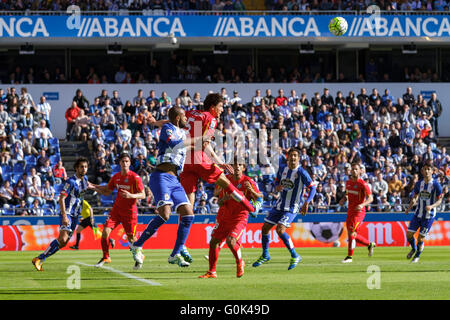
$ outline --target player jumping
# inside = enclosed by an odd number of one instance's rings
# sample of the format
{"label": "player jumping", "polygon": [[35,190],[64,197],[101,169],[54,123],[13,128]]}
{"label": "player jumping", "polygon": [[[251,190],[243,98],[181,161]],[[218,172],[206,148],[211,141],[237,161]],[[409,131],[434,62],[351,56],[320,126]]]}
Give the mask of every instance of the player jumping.
{"label": "player jumping", "polygon": [[194,216],[191,203],[187,197],[186,193],[179,181],[178,177],[183,169],[186,153],[186,147],[191,145],[193,141],[190,139],[186,139],[186,132],[182,129],[185,127],[187,120],[184,109],[174,106],[168,111],[169,123],[165,124],[162,128],[158,145],[158,154],[156,168],[150,178],[150,188],[154,196],[158,215],[152,219],[140,237],[131,247],[135,264],[135,269],[141,268],[145,257],[142,253],[142,247],[147,240],[169,219],[173,207],[180,216],[180,223],[178,229],[176,243],[171,255],[169,257],[168,262],[172,264],[176,263],[181,267],[186,267],[191,264],[183,258],[180,253],[187,239]]}
{"label": "player jumping", "polygon": [[[193,150],[188,154],[183,171],[180,176],[180,180],[183,187],[186,192],[191,205],[194,206],[198,180],[201,179],[207,183],[214,183],[222,188],[225,193],[231,196],[234,200],[243,204],[249,212],[254,212],[255,208],[246,198],[226,177],[222,169],[232,172],[232,166],[225,164],[215,152],[209,142],[217,126],[217,120],[223,111],[223,99],[221,95],[216,93],[212,93],[207,95],[203,103],[205,111],[191,110],[186,113],[187,119],[186,129],[192,139],[203,135],[203,139],[200,148],[195,144]],[[192,258],[184,247],[180,254],[188,261],[192,261]]]}
{"label": "player jumping", "polygon": [[[413,195],[408,208],[406,209],[405,214],[408,214],[412,207],[417,203],[417,207],[414,215],[411,220],[407,230],[407,239],[411,246],[411,250],[407,255],[407,259],[410,259],[414,256],[412,263],[417,263],[424,248],[424,241],[433,224],[436,213],[436,207],[440,206],[443,198],[442,187],[438,181],[433,178],[434,167],[429,164],[425,164],[422,169],[423,179],[419,180],[414,186]],[[416,243],[414,235],[420,227],[418,238]]]}
{"label": "player jumping", "polygon": [[78,223],[78,217],[81,211],[84,193],[87,189],[89,184],[86,174],[88,169],[88,159],[81,157],[76,160],[74,165],[75,175],[68,179],[65,183],[58,200],[60,209],[60,232],[58,238],[52,241],[47,249],[41,254],[33,259],[32,262],[37,271],[43,271],[42,265],[47,258],[54,254],[60,249],[66,246],[70,239]]}
{"label": "player jumping", "polygon": [[[270,230],[276,224],[276,231],[291,254],[290,264],[288,270],[295,268],[302,258],[296,251],[292,241],[286,230],[290,225],[300,211],[302,215],[306,215],[309,204],[313,199],[316,192],[316,185],[306,170],[300,166],[300,159],[301,151],[296,148],[291,148],[288,153],[288,165],[280,168],[275,179],[275,191],[280,192],[281,190],[281,195],[277,201],[275,207],[268,214],[262,227],[262,247],[263,251],[262,255],[257,261],[253,263],[253,267],[258,267],[271,259],[269,254]],[[304,200],[304,191],[310,192],[305,202]]]}
{"label": "player jumping", "polygon": [[346,195],[340,200],[339,205],[344,206],[348,198],[348,206],[346,224],[348,235],[348,256],[342,260],[342,263],[351,263],[354,250],[356,246],[356,242],[368,247],[369,253],[369,257],[373,255],[373,251],[376,245],[358,234],[358,231],[361,226],[365,216],[365,207],[374,201],[369,185],[364,180],[360,178],[361,172],[361,167],[357,162],[351,164],[351,174],[350,178],[346,183]]}
{"label": "player jumping", "polygon": [[[201,278],[217,278],[216,268],[219,252],[221,248],[220,244],[226,239],[227,244],[235,258],[237,267],[236,277],[242,277],[244,273],[245,262],[242,258],[240,247],[241,245],[241,237],[247,225],[249,211],[242,204],[237,202],[228,195],[224,195],[220,187],[216,187],[215,196],[220,196],[219,202],[220,208],[217,215],[215,227],[211,235],[209,254],[209,271],[205,274],[198,277]],[[236,159],[233,165],[233,175],[229,176],[229,180],[247,197],[259,203],[262,202],[263,195],[259,190],[255,182],[250,178],[243,174],[245,170],[245,164],[238,164]]]}
{"label": "player jumping", "polygon": [[107,196],[113,193],[114,189],[118,190],[117,196],[105,224],[102,234],[101,243],[103,256],[95,266],[100,267],[106,263],[110,263],[109,249],[110,241],[109,237],[112,230],[121,223],[126,233],[130,246],[135,240],[135,234],[137,223],[137,199],[145,199],[145,192],[142,180],[139,175],[129,169],[131,163],[131,159],[129,153],[122,153],[119,157],[121,171],[117,173],[112,177],[107,185],[101,186],[89,183],[89,188],[103,195]]}

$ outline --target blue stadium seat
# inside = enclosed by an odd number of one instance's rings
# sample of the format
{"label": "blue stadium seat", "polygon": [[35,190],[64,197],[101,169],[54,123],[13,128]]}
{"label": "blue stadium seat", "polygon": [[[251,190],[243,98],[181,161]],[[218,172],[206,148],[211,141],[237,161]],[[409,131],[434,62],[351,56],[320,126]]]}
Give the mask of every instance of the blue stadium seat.
{"label": "blue stadium seat", "polygon": [[12,173],[15,174],[23,174],[24,170],[25,167],[23,163],[17,163],[13,166]]}
{"label": "blue stadium seat", "polygon": [[37,161],[35,156],[33,155],[27,155],[29,156],[25,156],[24,159],[26,162],[28,166],[28,164],[32,164],[36,165]]}
{"label": "blue stadium seat", "polygon": [[1,165],[3,175],[4,174],[9,173],[13,172],[12,171],[10,166],[6,164],[7,165]]}
{"label": "blue stadium seat", "polygon": [[51,144],[54,148],[55,147],[59,146],[59,142],[58,138],[54,137],[55,138],[50,138],[49,140],[50,146]]}
{"label": "blue stadium seat", "polygon": [[32,130],[29,128],[25,128],[21,130],[21,133],[22,137],[26,137],[28,132]]}
{"label": "blue stadium seat", "polygon": [[105,140],[106,142],[110,142],[115,140],[115,134],[113,130],[107,129],[103,131],[105,136]]}
{"label": "blue stadium seat", "polygon": [[55,184],[53,187],[55,191],[55,196],[59,195],[62,190],[64,186],[64,184],[62,183],[60,184]]}
{"label": "blue stadium seat", "polygon": [[113,164],[112,170],[112,174],[114,174],[121,171],[121,168],[119,164],[115,164],[114,166]]}
{"label": "blue stadium seat", "polygon": [[60,155],[56,154],[53,155],[49,157],[50,161],[50,162],[52,166],[56,164],[60,161]]}

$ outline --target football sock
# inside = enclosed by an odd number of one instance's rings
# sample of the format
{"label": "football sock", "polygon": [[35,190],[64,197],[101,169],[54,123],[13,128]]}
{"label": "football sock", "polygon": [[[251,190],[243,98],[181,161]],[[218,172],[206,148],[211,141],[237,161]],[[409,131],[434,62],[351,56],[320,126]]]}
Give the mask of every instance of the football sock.
{"label": "football sock", "polygon": [[145,242],[157,231],[159,227],[163,225],[166,221],[159,215],[158,215],[152,219],[138,240],[132,244],[136,247],[142,247]]}
{"label": "football sock", "polygon": [[253,206],[248,200],[242,193],[242,192],[237,189],[234,185],[230,183],[224,190],[226,194],[230,195],[234,200],[243,204],[246,208],[248,211],[253,212],[256,210]]}
{"label": "football sock", "polygon": [[42,254],[38,256],[39,259],[43,261],[55,253],[60,249],[59,247],[59,243],[57,239],[56,239],[52,241],[49,246]]}
{"label": "football sock", "polygon": [[362,236],[358,234],[357,233],[356,239],[355,237],[356,242],[365,246],[369,246],[370,244],[370,243],[367,239]]}
{"label": "football sock", "polygon": [[232,253],[235,258],[237,264],[239,264],[241,262],[242,258],[240,246],[237,242],[234,246],[230,247],[229,247]]}
{"label": "football sock", "polygon": [[216,246],[215,248],[210,247],[209,252],[209,272],[214,273],[212,272],[216,272],[216,270],[217,262],[220,250],[220,246]]}
{"label": "football sock", "polygon": [[412,249],[415,251],[417,250],[415,238],[414,237],[410,237],[412,238],[408,239],[409,244],[410,244]]}
{"label": "football sock", "polygon": [[290,237],[287,232],[285,232],[281,234],[280,237],[287,248],[291,254],[292,257],[297,257],[298,255],[298,254],[295,250],[293,243]]}
{"label": "football sock", "polygon": [[181,249],[184,245],[186,241],[190,231],[191,226],[195,216],[193,215],[189,215],[181,217],[180,222],[178,227],[177,236],[176,242],[173,250],[171,254],[172,257],[179,253]]}
{"label": "football sock", "polygon": [[78,247],[79,245],[79,244],[81,237],[81,233],[77,233],[76,236],[76,242],[75,246]]}
{"label": "football sock", "polygon": [[103,253],[103,258],[105,259],[109,257],[109,238],[103,238],[102,236],[101,241],[101,245]]}
{"label": "football sock", "polygon": [[348,256],[351,257],[353,256],[354,250],[356,246],[356,242],[355,238],[357,237],[352,237],[352,236],[350,233],[348,236]]}
{"label": "football sock", "polygon": [[263,255],[264,257],[268,257],[269,255],[269,250],[270,234],[264,235],[266,234],[262,234],[261,239],[262,243]]}
{"label": "football sock", "polygon": [[415,254],[415,257],[418,258],[419,258],[422,252],[423,252],[424,246],[424,242],[422,241],[423,242],[418,242],[417,245],[417,250]]}

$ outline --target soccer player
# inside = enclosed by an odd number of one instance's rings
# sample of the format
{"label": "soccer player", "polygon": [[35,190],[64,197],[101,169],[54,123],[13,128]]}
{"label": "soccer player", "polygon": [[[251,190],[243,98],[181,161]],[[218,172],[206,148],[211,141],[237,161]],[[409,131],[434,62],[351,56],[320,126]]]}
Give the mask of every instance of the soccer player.
{"label": "soccer player", "polygon": [[[94,218],[92,207],[90,205],[86,200],[83,200],[81,212],[81,215],[82,219],[76,229],[76,241],[75,245],[71,246],[70,248],[77,250],[79,249],[79,243],[81,239],[81,233],[85,228],[90,227],[93,231],[95,236],[99,231],[98,228],[95,223]],[[114,243],[113,239],[110,239],[111,243],[111,247],[114,248]]]}
{"label": "soccer player", "polygon": [[[296,251],[292,241],[286,230],[291,224],[299,212],[303,215],[307,213],[309,204],[313,199],[316,192],[316,184],[305,169],[301,167],[300,162],[301,151],[297,148],[291,148],[288,152],[287,166],[280,167],[278,171],[276,179],[274,181],[276,191],[282,193],[278,199],[275,206],[268,214],[262,227],[262,247],[263,251],[262,255],[257,261],[253,263],[253,267],[258,267],[271,259],[269,253],[270,231],[276,224],[276,231],[291,254],[291,258],[288,270],[295,268],[302,258]],[[309,192],[306,201],[304,199],[304,192]]]}
{"label": "soccer player", "polygon": [[[163,126],[160,135],[158,146],[158,154],[156,164],[156,168],[150,177],[150,188],[154,196],[158,215],[152,219],[141,236],[131,247],[135,264],[134,269],[141,269],[145,257],[142,253],[142,247],[147,240],[169,219],[173,207],[180,216],[180,221],[177,233],[177,239],[173,250],[167,261],[172,264],[177,264],[181,267],[186,267],[191,264],[180,255],[188,236],[194,215],[192,206],[178,178],[183,168],[186,155],[186,147],[191,145],[193,141],[190,139],[186,139],[186,132],[184,128],[187,122],[185,112],[181,107],[174,106],[168,111],[169,122]],[[197,140],[203,139],[198,137]]]}
{"label": "soccer player", "polygon": [[[226,177],[222,169],[232,172],[232,167],[224,163],[211,147],[210,140],[217,126],[217,120],[223,111],[223,99],[221,95],[216,93],[210,93],[206,97],[203,103],[205,111],[191,110],[186,113],[187,121],[185,129],[188,131],[191,138],[195,138],[200,136],[204,137],[199,148],[195,142],[193,150],[188,155],[183,171],[180,176],[181,183],[185,191],[192,206],[194,206],[198,180],[201,179],[207,183],[214,183],[222,188],[225,193],[229,195],[238,202],[241,202],[250,212],[254,212],[255,208],[246,198]],[[192,258],[185,248],[181,251],[181,255],[188,261],[192,261]]]}
{"label": "soccer player", "polygon": [[[221,248],[221,243],[225,240],[235,258],[237,267],[236,277],[242,277],[244,273],[245,262],[243,261],[240,248],[241,244],[241,237],[247,225],[249,211],[242,204],[237,202],[228,195],[223,193],[220,187],[216,187],[215,195],[220,197],[219,202],[220,208],[216,218],[216,224],[211,236],[209,252],[209,269],[206,274],[199,276],[199,278],[217,278],[216,268],[219,252]],[[233,165],[233,175],[229,176],[229,180],[247,197],[255,201],[255,203],[262,204],[263,195],[259,190],[255,182],[250,178],[243,174],[245,170],[245,164],[239,164],[236,159]]]}
{"label": "soccer player", "polygon": [[145,199],[145,190],[140,176],[134,172],[130,170],[131,158],[129,154],[125,152],[120,154],[119,161],[121,171],[113,175],[107,185],[101,186],[89,183],[89,188],[105,196],[111,195],[116,188],[118,192],[111,211],[105,222],[104,228],[102,233],[101,244],[103,256],[95,266],[100,267],[106,263],[110,263],[109,249],[110,241],[109,237],[111,232],[117,225],[122,224],[128,239],[130,246],[135,240],[135,231],[137,224],[137,199]]}
{"label": "soccer player", "polygon": [[88,188],[89,183],[88,178],[86,175],[89,163],[88,159],[81,157],[76,160],[74,166],[75,174],[66,181],[62,190],[58,201],[60,209],[60,230],[58,238],[52,241],[47,249],[41,254],[33,259],[32,262],[37,271],[43,271],[42,265],[47,258],[54,254],[60,249],[66,246],[70,239],[78,223],[78,217],[81,211],[84,193]]}
{"label": "soccer player", "polygon": [[361,226],[365,216],[365,207],[374,201],[369,185],[364,180],[360,178],[361,172],[361,166],[355,162],[351,166],[350,178],[346,183],[346,195],[340,200],[339,205],[344,206],[348,198],[348,206],[346,224],[348,235],[348,256],[342,260],[342,263],[351,263],[354,250],[356,246],[356,242],[368,247],[369,253],[369,257],[373,255],[373,251],[375,247],[375,243],[369,241],[357,233]]}
{"label": "soccer player", "polygon": [[[434,166],[428,163],[423,166],[422,171],[423,179],[419,180],[414,186],[413,195],[408,208],[406,209],[405,214],[408,214],[412,207],[417,204],[417,207],[414,215],[411,220],[407,230],[407,239],[411,246],[411,250],[407,255],[407,259],[410,259],[414,256],[412,263],[417,263],[424,248],[424,241],[433,224],[436,213],[436,207],[441,205],[443,197],[442,187],[436,179],[433,179]],[[417,246],[414,235],[420,228],[417,242]]]}

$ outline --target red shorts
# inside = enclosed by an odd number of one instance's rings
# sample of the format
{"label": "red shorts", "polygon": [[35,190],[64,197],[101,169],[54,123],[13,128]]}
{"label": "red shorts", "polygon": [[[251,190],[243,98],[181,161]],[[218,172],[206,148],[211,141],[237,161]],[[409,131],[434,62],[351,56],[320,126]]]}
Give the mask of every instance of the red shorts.
{"label": "red shorts", "polygon": [[246,228],[248,221],[248,216],[238,215],[233,215],[227,212],[221,216],[217,215],[216,224],[213,231],[210,235],[221,242],[230,236],[236,239],[238,244],[241,244],[242,235]]}
{"label": "red shorts", "polygon": [[358,231],[362,224],[365,217],[365,213],[360,213],[356,214],[349,214],[347,215],[346,224],[348,232],[358,232]]}
{"label": "red shorts", "polygon": [[182,172],[180,175],[180,181],[186,193],[189,194],[195,192],[197,189],[198,180],[201,179],[205,182],[210,184],[215,183],[223,172],[216,164],[201,163],[203,164],[185,164]]}
{"label": "red shorts", "polygon": [[127,214],[119,214],[113,210],[112,210],[109,215],[105,222],[105,223],[104,227],[113,229],[121,223],[128,237],[133,238],[135,234],[138,220],[137,213],[138,212],[131,212]]}

